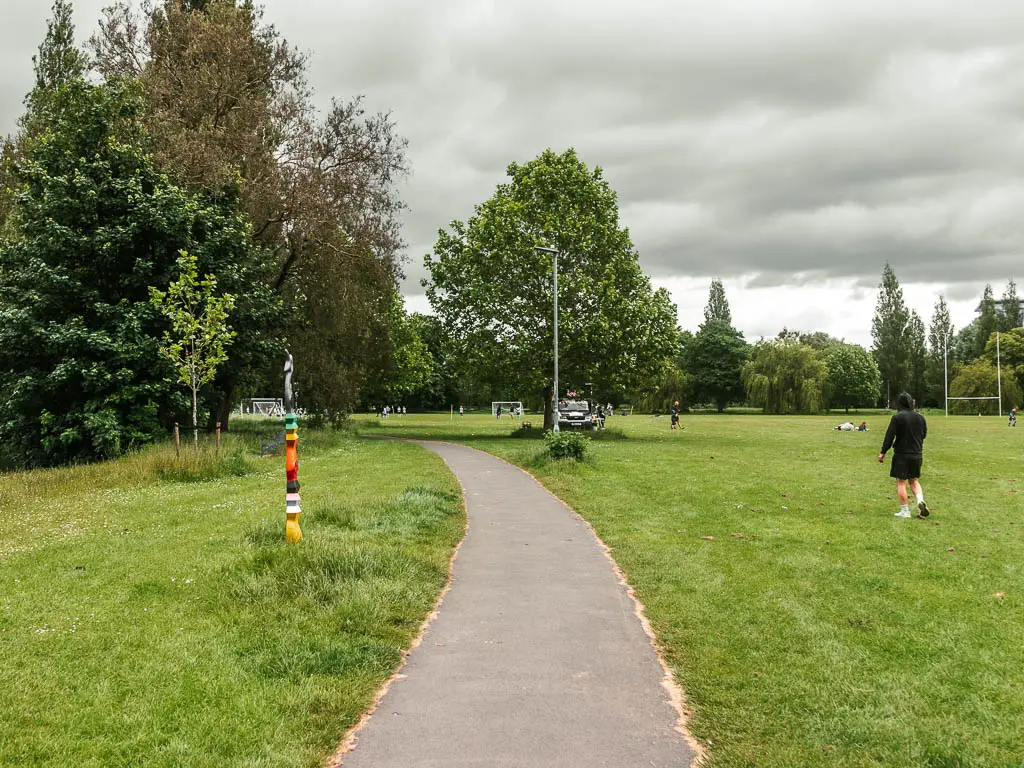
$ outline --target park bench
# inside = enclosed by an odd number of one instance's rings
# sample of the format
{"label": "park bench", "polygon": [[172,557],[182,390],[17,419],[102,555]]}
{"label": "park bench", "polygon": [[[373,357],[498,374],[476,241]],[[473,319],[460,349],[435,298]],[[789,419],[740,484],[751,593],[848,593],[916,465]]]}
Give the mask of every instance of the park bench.
{"label": "park bench", "polygon": [[261,438],[260,443],[260,457],[267,455],[279,455],[285,443],[285,431],[281,430],[274,438]]}

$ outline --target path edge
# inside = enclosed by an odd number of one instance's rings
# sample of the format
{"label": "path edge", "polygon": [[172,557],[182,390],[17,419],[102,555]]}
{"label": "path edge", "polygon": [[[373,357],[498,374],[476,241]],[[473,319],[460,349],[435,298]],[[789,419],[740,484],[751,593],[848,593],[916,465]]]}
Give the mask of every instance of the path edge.
{"label": "path edge", "polygon": [[[690,732],[689,725],[691,711],[685,693],[665,659],[658,639],[647,616],[645,607],[612,554],[612,550],[604,541],[590,522],[548,488],[531,472],[501,457],[465,444],[442,440],[424,440],[396,437],[373,437],[373,439],[392,439],[417,444],[427,450],[426,444],[430,443],[465,448],[483,453],[525,474],[588,528],[611,565],[616,577],[633,604],[635,613],[649,642],[663,673],[661,684],[677,714],[677,719],[674,730],[681,735],[695,756],[690,768],[702,768],[709,758],[707,748]],[[465,501],[465,489],[460,481]],[[468,525],[468,512],[467,508],[467,529]]]}
{"label": "path edge", "polygon": [[614,558],[611,549],[600,536],[592,524],[566,502],[554,493],[529,471],[493,454],[481,451],[524,473],[554,498],[570,513],[587,526],[611,565],[614,573],[633,605],[635,614],[640,622],[663,673],[661,684],[668,695],[670,703],[677,713],[677,720],[674,730],[681,735],[694,754],[694,759],[690,768],[701,768],[709,758],[706,747],[689,731],[690,710],[685,693],[665,659],[660,643],[646,614],[646,608],[638,597],[622,569]]}
{"label": "path edge", "polygon": [[[466,489],[457,475],[443,457],[438,456],[444,464],[447,471],[457,480],[461,493],[461,505],[464,521],[462,534],[452,553],[448,566],[446,583],[440,592],[431,610],[424,619],[410,645],[402,652],[401,659],[394,671],[379,687],[368,707],[354,724],[347,729],[335,750],[323,763],[323,768],[342,768],[346,756],[356,748],[360,731],[367,725],[385,697],[394,682],[405,677],[404,670],[408,663],[409,656],[422,642],[429,627],[437,618],[444,599],[454,583],[454,568],[456,559],[468,534],[468,509]],[[420,442],[401,438],[385,438],[418,445],[424,450],[428,450]]]}

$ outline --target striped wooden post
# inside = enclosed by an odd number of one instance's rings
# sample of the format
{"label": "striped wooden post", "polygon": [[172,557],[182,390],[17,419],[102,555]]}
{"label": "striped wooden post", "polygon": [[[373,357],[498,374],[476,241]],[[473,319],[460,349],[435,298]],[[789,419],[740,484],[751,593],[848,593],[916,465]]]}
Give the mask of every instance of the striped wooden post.
{"label": "striped wooden post", "polygon": [[288,356],[285,365],[285,396],[284,401],[285,415],[284,419],[285,433],[286,487],[286,539],[288,543],[295,544],[302,540],[302,533],[299,523],[301,511],[298,477],[297,444],[298,440],[297,427],[297,416],[294,410],[294,402],[292,385],[293,363],[292,355],[286,351]]}

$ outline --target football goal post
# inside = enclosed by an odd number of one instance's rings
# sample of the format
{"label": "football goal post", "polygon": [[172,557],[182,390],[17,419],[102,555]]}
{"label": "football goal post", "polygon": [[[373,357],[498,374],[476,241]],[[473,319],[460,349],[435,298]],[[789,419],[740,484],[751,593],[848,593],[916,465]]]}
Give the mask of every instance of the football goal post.
{"label": "football goal post", "polygon": [[945,414],[948,418],[949,412],[949,405],[950,401],[989,401],[994,400],[998,401],[998,415],[1002,418],[1001,374],[1000,335],[998,331],[996,332],[997,372],[997,395],[993,396],[949,397],[948,369],[948,340],[944,347],[944,376],[945,398]]}
{"label": "football goal post", "polygon": [[[522,415],[522,401],[493,401],[491,405],[491,412],[493,417],[498,418],[506,416],[517,419]],[[501,408],[500,416],[498,411]]]}

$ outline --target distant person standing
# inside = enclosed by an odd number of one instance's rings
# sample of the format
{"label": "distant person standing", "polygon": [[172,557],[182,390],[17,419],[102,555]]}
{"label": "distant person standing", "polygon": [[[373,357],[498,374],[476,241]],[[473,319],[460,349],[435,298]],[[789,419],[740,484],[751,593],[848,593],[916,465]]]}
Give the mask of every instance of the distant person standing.
{"label": "distant person standing", "polygon": [[499,406],[497,406],[496,414],[497,420],[500,420],[503,412],[503,408],[500,404]]}
{"label": "distant person standing", "polygon": [[899,394],[896,402],[898,410],[891,418],[877,461],[881,464],[888,449],[893,448],[890,476],[897,480],[897,494],[900,504],[900,509],[894,516],[902,518],[911,518],[907,488],[908,480],[912,491],[915,495],[920,518],[927,517],[930,513],[924,498],[920,478],[923,455],[923,442],[927,434],[927,427],[925,418],[914,410],[914,400],[907,392]]}
{"label": "distant person standing", "polygon": [[671,421],[670,430],[676,430],[679,428],[679,420],[680,406],[679,401],[675,401],[672,405],[671,410]]}
{"label": "distant person standing", "polygon": [[464,416],[464,409],[463,405],[460,405],[459,410],[460,417],[463,416]]}
{"label": "distant person standing", "polygon": [[1017,423],[1017,407],[1012,407],[1009,413],[1009,417],[1008,426],[1016,427]]}

